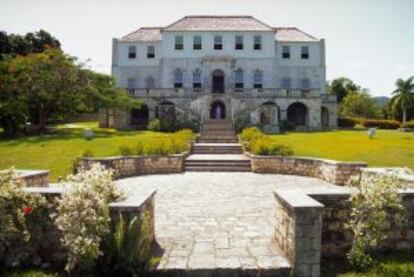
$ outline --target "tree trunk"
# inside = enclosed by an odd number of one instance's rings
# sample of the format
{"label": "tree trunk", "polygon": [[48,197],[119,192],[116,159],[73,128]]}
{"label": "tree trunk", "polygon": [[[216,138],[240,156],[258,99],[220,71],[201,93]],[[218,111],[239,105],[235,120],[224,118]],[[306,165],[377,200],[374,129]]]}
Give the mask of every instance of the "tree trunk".
{"label": "tree trunk", "polygon": [[405,107],[403,110],[403,116],[402,121],[403,125],[405,125],[407,116],[407,110]]}

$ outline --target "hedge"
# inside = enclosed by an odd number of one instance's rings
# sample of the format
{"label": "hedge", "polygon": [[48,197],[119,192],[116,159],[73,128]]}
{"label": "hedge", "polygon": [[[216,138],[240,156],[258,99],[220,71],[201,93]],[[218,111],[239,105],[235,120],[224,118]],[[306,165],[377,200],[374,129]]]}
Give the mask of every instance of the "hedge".
{"label": "hedge", "polygon": [[339,117],[338,120],[338,127],[347,128],[354,128],[356,124],[360,123],[359,122],[359,120],[353,118],[347,117]]}
{"label": "hedge", "polygon": [[367,119],[362,122],[362,125],[366,128],[371,128],[375,127],[381,129],[397,129],[399,128],[401,124],[397,121],[393,120],[383,120]]}

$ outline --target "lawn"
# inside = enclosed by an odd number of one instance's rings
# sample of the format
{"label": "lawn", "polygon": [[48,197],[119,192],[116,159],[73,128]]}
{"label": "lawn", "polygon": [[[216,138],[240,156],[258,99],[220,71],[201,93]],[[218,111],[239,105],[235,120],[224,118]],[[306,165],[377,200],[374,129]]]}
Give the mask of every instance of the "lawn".
{"label": "lawn", "polygon": [[[85,150],[91,150],[97,156],[110,156],[119,155],[119,147],[123,145],[135,145],[138,141],[156,143],[157,139],[167,135],[161,133],[146,131],[119,131],[112,129],[104,129],[98,128],[97,123],[77,123],[66,125],[61,125],[46,135],[26,138],[10,139],[0,139],[0,170],[14,165],[18,169],[50,169],[51,180],[56,181],[59,176],[65,176],[72,171],[73,160],[82,155]],[[94,140],[86,140],[83,135],[86,127],[92,128],[95,135]]]}
{"label": "lawn", "polygon": [[375,137],[369,140],[366,130],[361,129],[359,130],[344,130],[324,132],[290,132],[280,135],[273,135],[272,137],[281,143],[288,145],[292,147],[296,156],[305,156],[326,158],[344,161],[365,161],[371,166],[393,166],[408,167],[414,170],[414,133],[406,133],[393,130],[377,130]]}

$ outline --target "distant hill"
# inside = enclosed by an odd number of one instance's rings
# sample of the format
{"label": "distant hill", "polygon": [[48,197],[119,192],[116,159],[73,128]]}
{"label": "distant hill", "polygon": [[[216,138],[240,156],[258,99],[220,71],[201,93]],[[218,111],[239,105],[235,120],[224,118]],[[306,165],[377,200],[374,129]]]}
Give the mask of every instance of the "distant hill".
{"label": "distant hill", "polygon": [[377,97],[372,97],[372,98],[378,105],[382,107],[383,106],[387,104],[390,100],[390,98],[385,96],[381,96]]}

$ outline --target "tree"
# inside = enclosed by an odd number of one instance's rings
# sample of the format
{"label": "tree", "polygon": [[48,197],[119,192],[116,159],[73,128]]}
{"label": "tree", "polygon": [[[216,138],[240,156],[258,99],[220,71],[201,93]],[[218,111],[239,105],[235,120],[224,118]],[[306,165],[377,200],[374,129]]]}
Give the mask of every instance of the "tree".
{"label": "tree", "polygon": [[360,86],[356,85],[353,81],[349,79],[344,77],[340,77],[340,78],[335,79],[328,83],[327,88],[328,93],[332,95],[336,95],[338,100],[338,103],[341,103],[344,98],[346,97],[349,92],[353,92],[365,90],[360,87]]}
{"label": "tree", "polygon": [[116,88],[114,79],[110,76],[83,69],[80,65],[75,63],[75,59],[65,54],[59,49],[51,48],[41,53],[29,54],[25,56],[8,57],[5,61],[0,63],[0,124],[7,136],[14,136],[24,130],[26,123],[30,122],[38,131],[44,131],[47,124],[61,121],[80,113],[93,111],[99,107],[128,107],[138,106],[137,102],[128,97],[125,93]]}
{"label": "tree", "polygon": [[340,112],[343,116],[354,117],[372,118],[376,118],[380,117],[381,113],[380,107],[378,107],[374,100],[370,96],[367,92],[349,92],[340,105]]}
{"label": "tree", "polygon": [[394,110],[399,107],[402,111],[402,123],[405,124],[407,119],[407,111],[412,104],[413,106],[414,100],[414,76],[407,79],[408,80],[398,79],[396,82],[396,89],[392,94],[396,95],[391,99],[391,104]]}

